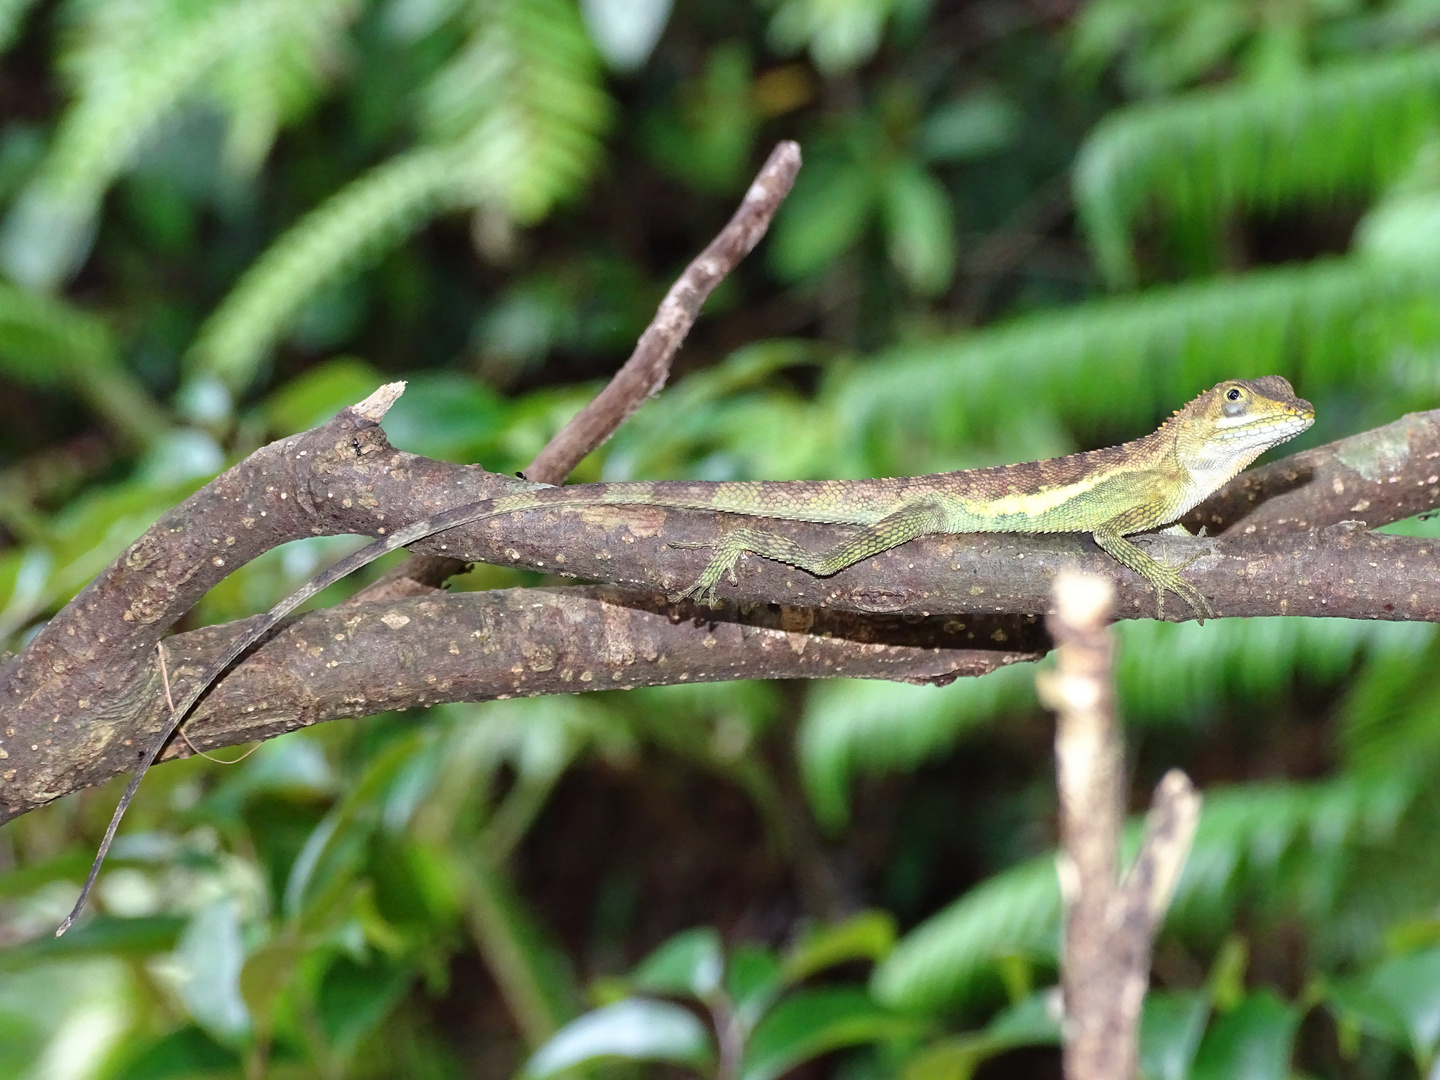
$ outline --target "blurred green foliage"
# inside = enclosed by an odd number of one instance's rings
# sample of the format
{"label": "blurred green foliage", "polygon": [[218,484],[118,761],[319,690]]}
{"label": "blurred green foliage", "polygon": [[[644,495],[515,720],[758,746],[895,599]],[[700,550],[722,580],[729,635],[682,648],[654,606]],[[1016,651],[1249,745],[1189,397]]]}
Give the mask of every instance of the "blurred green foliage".
{"label": "blurred green foliage", "polygon": [[[799,138],[807,164],[768,241],[713,297],[668,389],[577,471],[578,479],[884,476],[1032,458],[1131,438],[1220,377],[1284,373],[1319,407],[1314,443],[1440,404],[1440,6],[1438,0],[1095,0],[1077,6],[1010,0],[0,0],[0,628],[14,647],[166,508],[263,441],[312,426],[398,373],[410,382],[385,427],[405,450],[518,470],[619,364],[676,272],[722,224],[775,139]],[[84,925],[53,940],[114,798],[110,790],[73,796],[0,829],[0,1074],[28,1078],[670,1076],[944,1079],[1030,1075],[1054,1058],[1057,919],[1048,723],[1022,667],[940,689],[866,683],[708,685],[438,708],[336,724],[275,740],[232,769],[198,759],[157,770],[142,790]],[[1120,688],[1135,747],[1135,803],[1168,766],[1185,767],[1209,792],[1200,831],[1157,955],[1142,1052],[1152,1079],[1430,1076],[1440,1047],[1440,799],[1440,643],[1430,627],[1275,619],[1121,626]],[[346,547],[330,538],[290,545],[232,574],[193,618],[224,621],[264,608]],[[460,588],[529,580],[482,566]]]}

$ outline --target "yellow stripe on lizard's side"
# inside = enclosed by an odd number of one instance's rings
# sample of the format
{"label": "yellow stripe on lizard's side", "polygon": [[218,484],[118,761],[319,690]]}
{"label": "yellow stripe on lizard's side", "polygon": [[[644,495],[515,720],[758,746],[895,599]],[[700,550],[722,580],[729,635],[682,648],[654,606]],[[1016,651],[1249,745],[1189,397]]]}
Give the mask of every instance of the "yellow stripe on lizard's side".
{"label": "yellow stripe on lizard's side", "polygon": [[1001,496],[973,500],[962,497],[962,501],[967,511],[979,517],[996,517],[1021,516],[1035,518],[1061,507],[1076,497],[1094,489],[1098,484],[1108,479],[1106,475],[1096,474],[1072,483],[1030,492],[1018,492]]}

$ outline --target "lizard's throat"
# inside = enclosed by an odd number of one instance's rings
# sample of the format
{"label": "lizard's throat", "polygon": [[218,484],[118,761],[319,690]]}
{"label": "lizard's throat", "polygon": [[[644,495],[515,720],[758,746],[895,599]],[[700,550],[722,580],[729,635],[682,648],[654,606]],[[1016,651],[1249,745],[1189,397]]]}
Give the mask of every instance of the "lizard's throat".
{"label": "lizard's throat", "polygon": [[1265,446],[1251,448],[1218,445],[1201,454],[1188,455],[1182,461],[1189,475],[1189,480],[1181,504],[1176,511],[1177,516],[1188,512],[1235,476],[1265,451]]}

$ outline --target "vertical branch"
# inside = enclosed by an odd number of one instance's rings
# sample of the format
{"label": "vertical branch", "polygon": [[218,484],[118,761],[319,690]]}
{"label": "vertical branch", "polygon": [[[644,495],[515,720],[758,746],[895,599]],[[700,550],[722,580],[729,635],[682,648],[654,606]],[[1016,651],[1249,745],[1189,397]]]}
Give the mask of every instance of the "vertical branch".
{"label": "vertical branch", "polygon": [[1131,1080],[1138,1068],[1138,1026],[1148,979],[1153,938],[1170,900],[1198,820],[1200,798],[1182,772],[1171,770],[1157,787],[1138,856],[1122,884],[1119,874],[1120,846],[1125,810],[1125,751],[1116,716],[1112,674],[1115,643],[1107,625],[1115,595],[1108,579],[1063,573],[1055,584],[1056,611],[1047,622],[1057,645],[1055,671],[1041,676],[1039,687],[1044,703],[1057,713],[1056,750],[1062,844],[1057,867],[1065,906],[1062,981],[1064,1004],[1064,1069],[1067,1080]]}
{"label": "vertical branch", "polygon": [[602,391],[561,430],[523,471],[526,478],[544,483],[559,484],[586,455],[604,443],[623,422],[665,385],[673,358],[712,291],[763,238],[772,219],[792,187],[802,161],[799,144],[788,140],[778,143],[751,184],[732,218],[706,248],[690,263],[665,296],[631,356]]}

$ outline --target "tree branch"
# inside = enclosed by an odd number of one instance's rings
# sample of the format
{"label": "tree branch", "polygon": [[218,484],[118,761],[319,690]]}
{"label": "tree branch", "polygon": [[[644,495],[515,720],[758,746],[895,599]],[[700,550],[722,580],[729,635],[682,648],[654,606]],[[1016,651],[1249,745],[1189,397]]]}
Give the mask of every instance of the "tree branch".
{"label": "tree branch", "polygon": [[[376,398],[320,427],[258,450],[167,514],[1,669],[0,820],[129,768],[146,731],[157,730],[153,651],[168,627],[232,569],[284,541],[321,534],[358,533],[374,536],[447,507],[515,490],[512,478],[395,451],[372,418],[384,403]],[[998,536],[925,537],[823,580],[763,559],[743,559],[733,606],[703,621],[765,629],[770,603],[784,604],[796,625],[828,626],[815,609],[901,618],[949,615],[925,627],[963,636],[979,625],[998,656],[968,667],[961,657],[938,669],[916,651],[868,673],[913,680],[967,674],[1044,650],[1033,629],[1058,570],[1074,566],[1117,580],[1120,612],[1148,618],[1156,607],[1152,592],[1080,537]],[[1211,550],[1186,571],[1223,615],[1336,615],[1351,618],[1440,619],[1440,544],[1337,526],[1295,532],[1289,518],[1254,534],[1210,540],[1152,539],[1169,561]],[[692,582],[708,557],[702,550],[673,549],[671,542],[704,543],[725,526],[719,515],[668,512],[656,507],[595,507],[580,511],[537,511],[484,521],[424,542],[432,552],[604,580],[642,592],[611,595],[611,609],[670,611],[658,594]],[[1408,481],[1435,448],[1417,437],[1372,474],[1372,521],[1413,514],[1418,490],[1431,499],[1431,485]],[[712,635],[701,667],[742,677],[783,674],[747,657],[745,639]],[[648,624],[661,653],[681,656],[690,631],[679,616]],[[1375,437],[1369,433],[1300,456],[1316,476],[1324,454],[1343,462]],[[775,522],[813,548],[835,538],[835,527]],[[855,622],[826,632],[860,649],[887,636],[864,637]],[[590,661],[572,641],[573,667],[606,668],[599,642]],[[242,700],[224,689],[249,665],[247,661],[216,690],[215,707]],[[1403,421],[1410,432],[1437,432],[1436,414]],[[291,711],[316,708],[303,684],[294,684]],[[936,648],[972,648],[974,640],[935,634]],[[512,692],[505,681],[484,690],[467,690],[468,700]],[[393,639],[377,640],[367,664],[381,665]],[[358,710],[339,690],[326,715]],[[575,596],[576,613],[589,611],[584,590],[558,590],[556,597]],[[1320,523],[1330,502],[1320,495],[1305,521]],[[385,698],[390,707],[430,699],[417,693]],[[1288,458],[1260,474],[1297,472]],[[439,648],[430,648],[432,668],[446,661]],[[1171,602],[1168,618],[1189,618]],[[975,622],[976,615],[1013,617]]]}
{"label": "tree branch", "polygon": [[[269,738],[323,721],[438,703],[752,678],[863,677],[945,682],[1039,657],[1049,643],[1037,622],[1018,640],[994,619],[882,618],[772,606],[742,618],[607,587],[501,590],[349,604],[299,617],[245,658],[199,703],[185,728],[190,745],[204,750]],[[31,750],[21,743],[8,759],[0,824],[69,791],[103,782],[134,767],[134,749],[148,745],[170,717],[153,664],[150,677],[135,689],[133,716],[102,746],[63,737]],[[173,636],[164,642],[172,696],[179,700],[250,619]],[[191,755],[185,740],[172,741],[162,760]]]}

